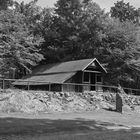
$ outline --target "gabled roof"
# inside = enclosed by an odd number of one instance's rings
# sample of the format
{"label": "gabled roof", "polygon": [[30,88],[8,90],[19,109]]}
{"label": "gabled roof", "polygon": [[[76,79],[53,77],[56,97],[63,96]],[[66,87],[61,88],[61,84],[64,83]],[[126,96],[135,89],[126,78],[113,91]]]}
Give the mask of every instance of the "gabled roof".
{"label": "gabled roof", "polygon": [[18,80],[12,84],[17,85],[29,85],[27,84],[32,85],[47,85],[49,83],[55,83],[55,84],[59,83],[59,84],[63,83],[67,80],[74,75],[75,75],[76,72],[71,72],[73,73],[63,73],[55,74],[43,75],[31,76],[27,78],[20,80]]}
{"label": "gabled roof", "polygon": [[71,72],[81,71],[83,70],[93,62],[96,61],[105,72],[106,72],[105,68],[102,67],[102,66],[96,58],[92,59],[87,59],[72,61],[64,62],[55,64],[47,65],[39,66],[34,70],[32,74],[35,75],[49,74],[52,73],[63,73],[68,72],[66,73]]}
{"label": "gabled roof", "polygon": [[[14,85],[27,85],[29,80],[30,82],[31,80],[30,85],[44,85],[50,82],[51,83],[63,83],[74,75],[75,75],[77,71],[82,71],[84,70],[91,64],[95,61],[97,62],[100,67],[101,67],[103,71],[107,73],[107,71],[102,66],[96,58],[92,59],[87,59],[72,61],[64,62],[55,64],[39,66],[34,70],[31,76],[28,76],[23,79],[24,80],[20,82],[20,81],[15,82]],[[35,81],[37,82],[32,82]]]}

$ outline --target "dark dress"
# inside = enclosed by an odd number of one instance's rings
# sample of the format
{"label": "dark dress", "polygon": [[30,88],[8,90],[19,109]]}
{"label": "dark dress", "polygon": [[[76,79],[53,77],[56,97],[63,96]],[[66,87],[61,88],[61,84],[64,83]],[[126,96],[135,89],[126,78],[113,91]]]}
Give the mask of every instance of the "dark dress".
{"label": "dark dress", "polygon": [[123,103],[122,102],[122,98],[117,92],[116,97],[116,111],[120,113],[122,113],[122,109]]}

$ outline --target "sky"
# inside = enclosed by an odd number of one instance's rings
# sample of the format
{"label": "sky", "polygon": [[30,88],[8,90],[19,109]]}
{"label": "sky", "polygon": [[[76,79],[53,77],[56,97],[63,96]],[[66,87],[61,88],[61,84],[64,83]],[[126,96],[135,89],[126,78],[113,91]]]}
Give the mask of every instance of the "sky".
{"label": "sky", "polygon": [[[95,2],[99,4],[102,9],[105,9],[105,11],[109,11],[110,9],[110,7],[114,6],[114,2],[115,3],[120,0],[92,0]],[[56,3],[57,0],[38,0],[38,5],[40,5],[42,7],[53,7],[54,3]],[[129,2],[130,4],[131,5],[132,5],[136,8],[140,8],[140,0],[124,0],[125,3]],[[33,0],[15,0],[19,2],[24,1],[26,3],[31,1]]]}

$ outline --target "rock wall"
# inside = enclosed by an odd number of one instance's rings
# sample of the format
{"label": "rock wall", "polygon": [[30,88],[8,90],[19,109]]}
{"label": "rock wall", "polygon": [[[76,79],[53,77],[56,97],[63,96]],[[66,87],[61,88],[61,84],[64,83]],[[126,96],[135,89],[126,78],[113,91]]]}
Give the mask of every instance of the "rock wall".
{"label": "rock wall", "polygon": [[[6,90],[5,93],[1,93],[0,96],[0,111],[5,112],[18,112],[35,113],[42,112],[46,113],[57,112],[71,112],[92,111],[92,110],[104,108],[109,109],[115,109],[115,93],[99,93],[93,92],[81,93],[55,92],[35,91],[12,90]],[[140,104],[140,97],[136,96],[131,96],[126,94],[122,94],[122,95],[124,106],[126,106],[130,109],[138,108]]]}

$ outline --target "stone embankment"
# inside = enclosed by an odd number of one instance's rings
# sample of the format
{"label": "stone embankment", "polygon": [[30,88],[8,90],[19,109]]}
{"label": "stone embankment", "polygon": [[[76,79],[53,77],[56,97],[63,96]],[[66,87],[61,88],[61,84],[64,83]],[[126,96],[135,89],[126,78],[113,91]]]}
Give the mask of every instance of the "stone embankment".
{"label": "stone embankment", "polygon": [[[33,113],[37,113],[41,112],[45,113],[60,112],[72,112],[91,111],[97,109],[103,109],[101,108],[108,109],[115,109],[115,93],[98,93],[94,92],[80,93],[69,93],[57,92],[37,91],[33,91],[13,90],[6,90],[5,93],[1,92],[0,97],[0,111],[3,112],[18,112]],[[123,99],[124,110],[128,110],[140,112],[140,97],[136,96],[128,95],[124,93],[125,94],[121,94],[121,95]]]}

